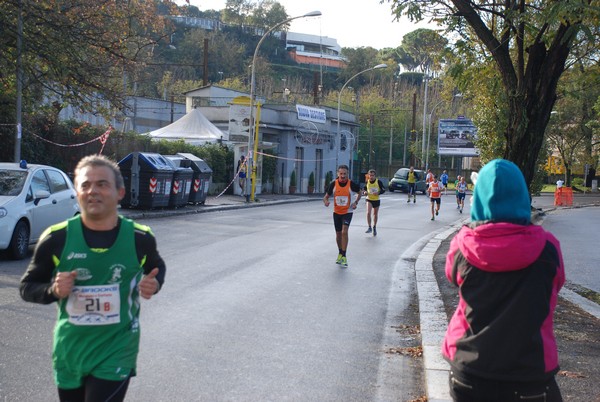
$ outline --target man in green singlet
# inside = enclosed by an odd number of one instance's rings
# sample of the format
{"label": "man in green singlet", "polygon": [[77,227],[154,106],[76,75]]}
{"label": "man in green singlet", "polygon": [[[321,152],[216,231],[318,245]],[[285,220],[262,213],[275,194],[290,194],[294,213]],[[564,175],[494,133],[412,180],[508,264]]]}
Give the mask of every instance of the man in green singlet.
{"label": "man in green singlet", "polygon": [[139,322],[140,296],[148,300],[159,291],[164,281],[166,267],[156,247],[156,241],[150,228],[118,215],[118,204],[125,194],[123,178],[117,164],[102,156],[94,155],[83,158],[76,167],[74,182],[82,215],[50,227],[42,235],[26,272],[21,280],[20,289],[21,297],[26,301],[44,304],[57,303],[58,313],[54,332],[53,355],[54,377],[60,400],[72,402],[124,401],[131,376],[135,376],[140,334]]}

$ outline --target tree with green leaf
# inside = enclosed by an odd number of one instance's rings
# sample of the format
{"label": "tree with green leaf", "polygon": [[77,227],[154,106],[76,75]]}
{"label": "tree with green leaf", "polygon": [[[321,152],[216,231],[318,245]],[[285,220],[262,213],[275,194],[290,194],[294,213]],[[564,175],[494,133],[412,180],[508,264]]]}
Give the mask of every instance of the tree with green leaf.
{"label": "tree with green leaf", "polygon": [[408,57],[422,72],[435,71],[439,71],[442,63],[448,40],[433,30],[429,29],[420,28],[403,36],[402,43],[400,47]]}
{"label": "tree with green leaf", "polygon": [[565,69],[578,35],[591,35],[591,30],[596,26],[600,9],[597,0],[582,0],[533,2],[525,0],[511,0],[487,3],[469,0],[433,1],[425,3],[414,0],[381,0],[392,4],[392,11],[398,18],[403,15],[417,21],[430,17],[446,25],[448,31],[458,35],[461,39],[455,49],[464,52],[476,62],[484,64],[488,61],[493,61],[501,84],[498,102],[505,104],[505,111],[500,112],[502,118],[495,130],[504,136],[503,157],[516,163],[522,170],[527,183],[531,184],[538,169],[538,155],[543,144],[545,131],[556,99],[558,82]]}
{"label": "tree with green leaf", "polygon": [[600,98],[600,90],[597,66],[587,66],[583,63],[578,61],[563,76],[559,84],[559,97],[552,113],[547,132],[547,138],[552,150],[558,151],[563,161],[566,171],[566,184],[570,185],[572,172],[576,167],[578,171],[583,171],[583,167],[587,164],[595,169],[597,165],[597,155],[593,150],[593,129],[590,123],[593,119],[594,110],[592,106],[596,100]]}

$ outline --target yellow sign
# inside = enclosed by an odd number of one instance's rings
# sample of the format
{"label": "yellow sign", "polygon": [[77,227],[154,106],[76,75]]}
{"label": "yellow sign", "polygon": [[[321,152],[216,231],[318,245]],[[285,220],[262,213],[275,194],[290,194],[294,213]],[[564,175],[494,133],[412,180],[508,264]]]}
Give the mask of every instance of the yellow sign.
{"label": "yellow sign", "polygon": [[545,167],[547,172],[550,174],[564,174],[565,172],[565,168],[561,158],[557,156],[549,156]]}

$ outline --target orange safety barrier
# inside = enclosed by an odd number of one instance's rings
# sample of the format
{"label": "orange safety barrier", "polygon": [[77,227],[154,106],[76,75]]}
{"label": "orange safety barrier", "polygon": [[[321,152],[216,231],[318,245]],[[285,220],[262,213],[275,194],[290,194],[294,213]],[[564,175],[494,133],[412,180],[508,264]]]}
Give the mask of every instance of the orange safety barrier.
{"label": "orange safety barrier", "polygon": [[554,206],[573,206],[573,195],[572,188],[564,186],[556,189],[555,193]]}

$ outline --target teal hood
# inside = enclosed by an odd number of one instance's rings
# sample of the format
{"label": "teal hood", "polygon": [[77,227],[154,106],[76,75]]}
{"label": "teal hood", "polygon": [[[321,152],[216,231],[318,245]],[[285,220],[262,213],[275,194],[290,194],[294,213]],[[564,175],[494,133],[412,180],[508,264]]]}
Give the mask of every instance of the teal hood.
{"label": "teal hood", "polygon": [[480,170],[474,190],[471,211],[471,221],[480,221],[509,222],[521,224],[529,224],[531,219],[531,212],[529,192],[522,173],[514,163],[504,159],[497,159],[489,162]]}

